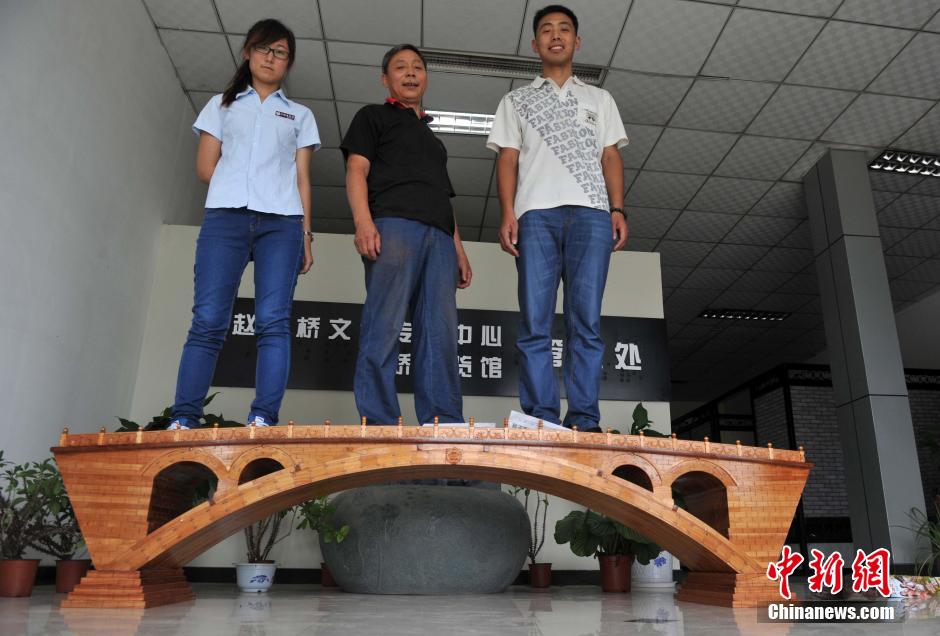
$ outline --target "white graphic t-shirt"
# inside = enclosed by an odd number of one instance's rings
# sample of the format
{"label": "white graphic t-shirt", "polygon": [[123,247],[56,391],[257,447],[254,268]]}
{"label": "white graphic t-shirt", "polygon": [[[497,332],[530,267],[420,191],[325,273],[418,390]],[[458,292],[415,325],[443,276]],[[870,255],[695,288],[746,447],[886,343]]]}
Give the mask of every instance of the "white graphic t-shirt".
{"label": "white graphic t-shirt", "polygon": [[604,148],[615,144],[618,149],[629,143],[615,101],[607,91],[587,85],[576,77],[570,77],[560,89],[552,80],[540,77],[528,85],[508,93],[501,101],[496,112],[493,128],[487,140],[487,147],[497,152],[502,148],[514,148],[520,151],[517,187],[514,206],[517,219],[529,210],[574,205],[609,211],[608,197],[600,162]]}

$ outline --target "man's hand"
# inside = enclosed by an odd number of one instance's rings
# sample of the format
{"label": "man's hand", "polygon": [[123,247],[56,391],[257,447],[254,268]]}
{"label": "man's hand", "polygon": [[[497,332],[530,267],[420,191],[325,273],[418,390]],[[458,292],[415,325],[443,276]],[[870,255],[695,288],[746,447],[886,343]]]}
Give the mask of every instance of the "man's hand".
{"label": "man's hand", "polygon": [[628,238],[628,227],[625,216],[622,214],[614,212],[615,213],[611,213],[611,220],[614,242],[613,251],[617,251],[623,248]]}
{"label": "man's hand", "polygon": [[516,247],[518,239],[518,222],[514,215],[512,216],[504,216],[499,232],[499,239],[502,250],[516,257],[520,256]]}
{"label": "man's hand", "polygon": [[461,245],[457,252],[458,275],[457,288],[462,289],[468,288],[471,284],[473,273],[467,256]]}
{"label": "man's hand", "polygon": [[356,225],[356,230],[354,242],[357,251],[360,255],[373,261],[377,259],[381,250],[381,237],[374,223],[370,220],[366,220]]}

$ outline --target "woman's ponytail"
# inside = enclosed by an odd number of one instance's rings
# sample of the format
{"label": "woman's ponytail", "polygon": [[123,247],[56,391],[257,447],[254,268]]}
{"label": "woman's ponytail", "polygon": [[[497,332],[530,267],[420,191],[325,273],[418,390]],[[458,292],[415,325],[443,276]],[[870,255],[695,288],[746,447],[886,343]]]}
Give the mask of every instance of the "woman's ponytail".
{"label": "woman's ponytail", "polygon": [[251,74],[249,66],[249,62],[247,59],[242,61],[235,74],[229,83],[223,94],[222,102],[222,106],[228,106],[233,103],[237,95],[248,88],[251,78]]}

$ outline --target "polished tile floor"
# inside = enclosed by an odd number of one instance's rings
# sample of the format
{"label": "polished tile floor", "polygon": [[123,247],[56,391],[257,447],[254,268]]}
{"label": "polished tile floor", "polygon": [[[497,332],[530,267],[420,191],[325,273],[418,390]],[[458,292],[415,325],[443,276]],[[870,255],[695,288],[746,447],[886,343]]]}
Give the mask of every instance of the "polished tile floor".
{"label": "polished tile floor", "polygon": [[47,586],[37,587],[30,599],[0,599],[0,635],[11,636],[47,634],[106,635],[163,635],[232,636],[296,634],[351,636],[374,635],[388,636],[426,634],[450,636],[471,635],[524,635],[565,636],[630,634],[705,635],[757,634],[768,636],[787,634],[893,634],[935,636],[940,633],[940,599],[909,606],[904,622],[895,624],[790,625],[758,623],[758,609],[734,610],[674,602],[671,595],[654,593],[604,594],[595,586],[559,586],[543,592],[520,586],[498,595],[432,597],[352,595],[314,585],[277,585],[269,594],[240,594],[233,585],[194,584],[197,601],[145,610],[63,610],[58,607],[62,597]]}

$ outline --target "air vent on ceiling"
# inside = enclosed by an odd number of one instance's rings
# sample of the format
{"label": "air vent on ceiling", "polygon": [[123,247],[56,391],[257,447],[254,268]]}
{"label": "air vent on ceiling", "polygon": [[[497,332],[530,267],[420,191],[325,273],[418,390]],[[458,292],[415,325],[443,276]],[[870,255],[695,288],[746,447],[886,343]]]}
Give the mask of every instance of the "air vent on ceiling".
{"label": "air vent on ceiling", "polygon": [[[539,75],[541,71],[541,63],[537,60],[514,56],[509,56],[457,53],[437,50],[421,49],[429,70],[499,77],[531,79]],[[581,64],[575,64],[573,69],[576,76],[587,84],[598,85],[602,82],[606,69],[600,66]]]}

